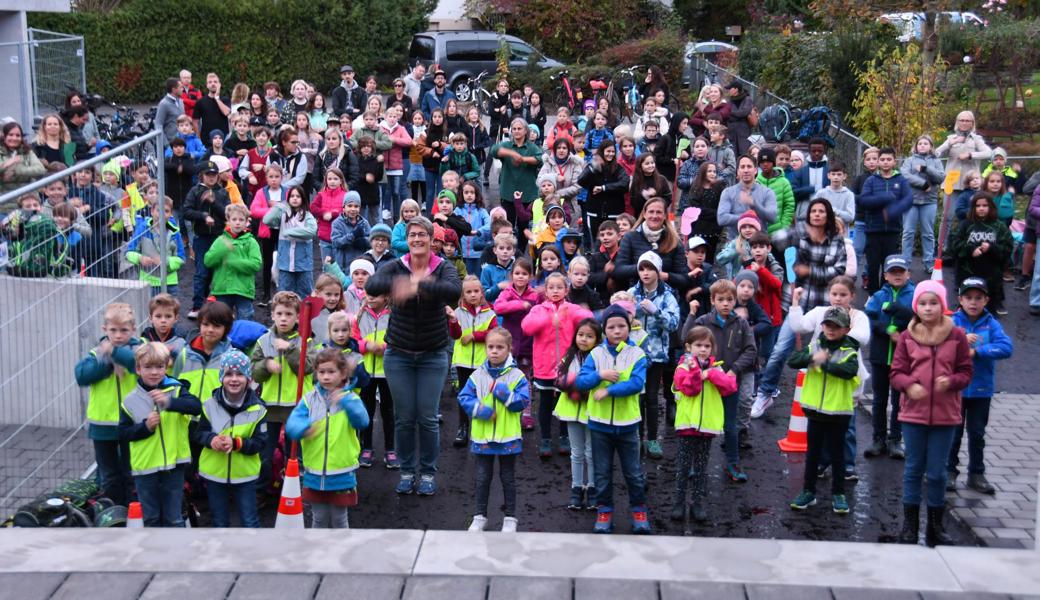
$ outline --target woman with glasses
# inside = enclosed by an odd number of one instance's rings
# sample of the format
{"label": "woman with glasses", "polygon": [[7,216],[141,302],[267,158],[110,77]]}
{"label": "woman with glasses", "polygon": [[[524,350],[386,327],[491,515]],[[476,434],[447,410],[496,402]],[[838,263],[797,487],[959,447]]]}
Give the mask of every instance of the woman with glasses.
{"label": "woman with glasses", "polygon": [[414,104],[412,98],[405,93],[405,83],[403,79],[399,78],[394,80],[393,85],[393,95],[388,98],[386,104],[389,108],[395,105],[400,105],[403,112],[400,122],[407,123],[411,122],[411,115],[414,110]]}

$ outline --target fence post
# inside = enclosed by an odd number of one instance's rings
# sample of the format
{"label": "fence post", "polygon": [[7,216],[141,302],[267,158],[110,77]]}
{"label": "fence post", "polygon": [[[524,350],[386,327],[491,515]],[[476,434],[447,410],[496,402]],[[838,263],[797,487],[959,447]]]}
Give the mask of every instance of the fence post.
{"label": "fence post", "polygon": [[168,247],[167,240],[167,220],[165,216],[165,181],[164,162],[165,136],[160,128],[159,134],[153,141],[155,146],[157,169],[156,177],[158,185],[158,202],[162,208],[159,212],[161,217],[160,234],[161,243],[160,248],[160,289],[162,293],[167,293]]}

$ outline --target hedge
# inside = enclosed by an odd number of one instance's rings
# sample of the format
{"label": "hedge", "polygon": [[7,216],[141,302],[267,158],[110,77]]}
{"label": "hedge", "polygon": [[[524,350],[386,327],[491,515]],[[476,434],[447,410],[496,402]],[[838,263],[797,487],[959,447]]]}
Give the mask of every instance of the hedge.
{"label": "hedge", "polygon": [[429,0],[212,0],[129,0],[113,12],[29,13],[29,23],[33,27],[85,36],[88,89],[120,102],[153,102],[163,94],[164,80],[185,68],[195,73],[197,84],[208,71],[218,73],[228,94],[235,82],[246,82],[253,87],[271,79],[280,82],[286,95],[289,82],[299,78],[315,83],[319,90],[331,89],[338,81],[339,65],[351,63],[360,75],[372,72],[399,73],[404,67],[412,35],[427,26],[427,16],[435,4]]}

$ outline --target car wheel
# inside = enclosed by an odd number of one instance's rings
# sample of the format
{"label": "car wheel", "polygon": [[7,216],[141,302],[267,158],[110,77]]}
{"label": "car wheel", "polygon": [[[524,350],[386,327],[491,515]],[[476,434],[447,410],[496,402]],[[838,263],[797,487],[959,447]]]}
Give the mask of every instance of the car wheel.
{"label": "car wheel", "polygon": [[472,91],[468,80],[459,78],[453,86],[453,91],[456,97],[459,102],[468,102],[471,98]]}

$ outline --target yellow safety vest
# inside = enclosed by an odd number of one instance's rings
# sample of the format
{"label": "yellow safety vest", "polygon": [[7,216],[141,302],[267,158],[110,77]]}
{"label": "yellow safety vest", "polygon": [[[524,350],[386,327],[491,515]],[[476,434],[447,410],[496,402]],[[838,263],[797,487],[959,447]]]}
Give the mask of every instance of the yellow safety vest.
{"label": "yellow safety vest", "polygon": [[[641,422],[638,393],[622,397],[609,396],[599,402],[592,397],[597,390],[606,388],[614,384],[602,380],[589,394],[588,409],[589,420],[614,426],[625,426]],[[605,345],[596,346],[590,354],[595,362],[597,371],[616,370],[619,374],[619,382],[629,380],[634,366],[646,355],[639,347],[623,342],[617,346],[617,355],[613,356]]]}
{"label": "yellow safety vest", "polygon": [[[357,316],[357,325],[362,338],[367,343],[384,343],[390,316],[389,309],[377,315],[367,308],[363,308]],[[385,373],[383,365],[383,355],[378,355],[373,352],[363,352],[365,367],[371,377],[378,378],[385,378]]]}
{"label": "yellow safety vest", "polygon": [[[253,481],[259,477],[260,467],[260,454],[247,455],[235,452],[224,453],[215,451],[208,447],[204,447],[199,458],[199,476],[218,483],[237,484]],[[203,414],[209,422],[214,433],[231,437],[246,439],[251,437],[258,426],[262,424],[267,411],[262,403],[253,404],[235,414],[228,412],[215,396],[212,396],[201,405]]]}
{"label": "yellow safety vest", "polygon": [[[150,436],[129,443],[131,472],[135,477],[157,472],[171,470],[181,464],[188,464],[191,460],[191,453],[189,445],[188,430],[191,416],[168,410],[160,410],[160,423]],[[137,385],[131,393],[123,400],[122,410],[128,414],[135,423],[139,423],[147,419],[149,415],[157,409],[154,401],[144,389]],[[180,383],[159,389],[173,397],[180,394]]]}
{"label": "yellow safety vest", "polygon": [[[475,315],[465,308],[459,307],[455,309],[455,314],[462,331],[462,335],[471,335],[477,332],[488,331],[496,319],[496,315],[490,306],[485,305],[479,308]],[[472,369],[476,369],[487,360],[485,343],[473,341],[467,344],[462,343],[461,338],[455,341],[452,360],[454,366]]]}
{"label": "yellow safety vest", "polygon": [[514,365],[510,356],[508,364],[513,365],[505,368],[497,378],[492,378],[486,367],[479,368],[471,375],[470,380],[474,384],[476,397],[480,403],[493,408],[494,416],[490,419],[472,419],[470,437],[474,443],[504,443],[520,439],[522,435],[520,417],[521,413],[508,410],[505,404],[493,396],[494,387],[499,383],[506,383],[511,392],[526,378],[522,371]]}
{"label": "yellow safety vest", "polygon": [[[854,410],[853,394],[859,383],[859,376],[849,379],[845,379],[828,374],[818,366],[812,366],[807,369],[802,391],[801,402],[803,408],[830,415],[852,415]],[[840,364],[855,360],[858,366],[859,354],[855,347],[843,345],[831,353],[830,362]],[[818,339],[813,339],[809,345],[810,356],[821,349]]]}
{"label": "yellow safety vest", "polygon": [[[258,343],[265,358],[274,359],[281,366],[281,372],[270,377],[267,381],[263,383],[260,396],[268,406],[276,406],[291,407],[296,405],[297,375],[293,369],[298,368],[298,364],[290,365],[285,355],[299,347],[301,342],[298,332],[294,332],[287,338],[292,347],[284,353],[277,351],[272,344],[276,334],[270,331],[261,337]],[[302,392],[306,394],[314,388],[312,378],[304,376]],[[308,339],[308,346],[313,343],[313,339]]]}
{"label": "yellow safety vest", "polygon": [[692,396],[685,395],[673,386],[676,402],[676,413],[674,423],[675,431],[692,430],[708,434],[718,435],[723,433],[724,423],[724,408],[721,395],[715,385],[708,380],[704,380],[700,393]]}
{"label": "yellow safety vest", "polygon": [[[137,376],[129,371],[118,377],[114,371],[109,376],[102,380],[90,385],[88,395],[88,401],[86,416],[88,423],[95,425],[116,427],[119,423],[119,412],[125,396],[129,394],[137,385]],[[89,351],[92,356],[97,356],[97,347]]]}
{"label": "yellow safety vest", "polygon": [[[589,392],[579,392],[579,400],[572,400],[568,393],[562,392],[559,397],[553,415],[563,422],[579,422],[584,424],[588,422],[588,410]],[[580,371],[584,358],[578,354],[569,364],[567,368],[567,375],[577,375]]]}
{"label": "yellow safety vest", "polygon": [[[306,405],[309,413],[309,421],[314,434],[300,441],[305,471],[323,478],[321,488],[324,489],[324,477],[347,473],[357,469],[360,447],[358,433],[350,424],[347,412],[343,408],[340,401],[328,406],[326,397],[317,389],[304,395],[301,401]],[[355,401],[361,402],[354,394],[348,391]]]}

